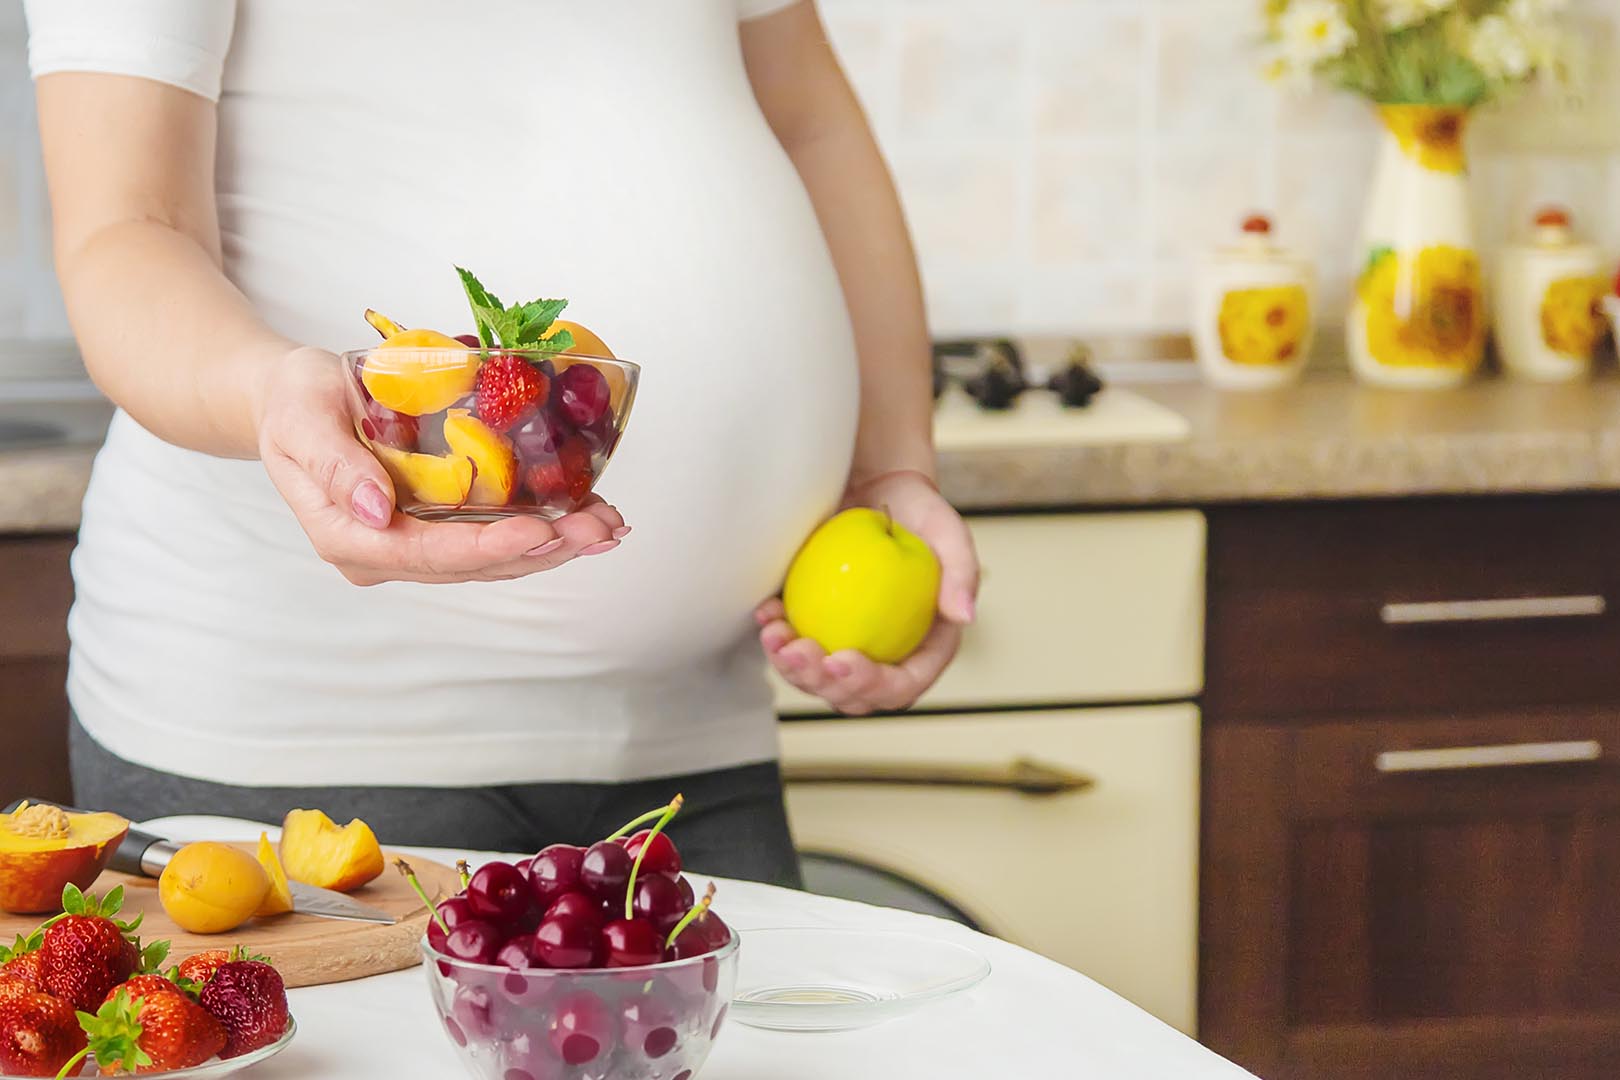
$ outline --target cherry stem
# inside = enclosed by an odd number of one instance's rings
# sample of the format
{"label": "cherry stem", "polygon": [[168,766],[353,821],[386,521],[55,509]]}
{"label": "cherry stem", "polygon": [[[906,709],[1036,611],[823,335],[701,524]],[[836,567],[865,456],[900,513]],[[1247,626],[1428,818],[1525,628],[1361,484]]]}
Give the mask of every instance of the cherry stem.
{"label": "cherry stem", "polygon": [[628,879],[625,906],[625,919],[633,919],[633,900],[636,882],[641,865],[654,840],[680,809],[684,801],[682,794],[676,794],[655,823],[637,855]]}
{"label": "cherry stem", "polygon": [[56,1080],[62,1080],[76,1072],[76,1066],[86,1058],[90,1049],[86,1047],[81,1049],[64,1063],[62,1067],[56,1075]]}
{"label": "cherry stem", "polygon": [[628,834],[641,825],[656,819],[666,812],[668,808],[667,804],[639,816],[605,838],[606,841],[612,841],[620,838]]}
{"label": "cherry stem", "polygon": [[410,865],[402,858],[396,860],[395,866],[405,878],[430,912],[430,916],[443,932],[449,934],[449,928],[434,904],[429,899]]}
{"label": "cherry stem", "polygon": [[469,884],[471,875],[468,862],[464,859],[459,859],[456,864],[456,868],[462,889],[466,889]]}
{"label": "cherry stem", "polygon": [[671,931],[666,940],[665,949],[672,947],[679,934],[690,924],[701,918],[707,913],[716,892],[716,885],[711,880],[704,895],[683,917]]}

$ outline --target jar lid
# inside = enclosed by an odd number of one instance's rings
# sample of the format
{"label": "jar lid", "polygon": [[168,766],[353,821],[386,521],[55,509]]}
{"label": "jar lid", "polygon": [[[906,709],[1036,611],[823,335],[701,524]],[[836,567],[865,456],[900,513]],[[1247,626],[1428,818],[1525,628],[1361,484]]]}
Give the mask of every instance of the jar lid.
{"label": "jar lid", "polygon": [[1277,244],[1273,237],[1274,223],[1270,216],[1262,213],[1253,213],[1240,222],[1238,242],[1215,249],[1214,256],[1217,261],[1273,262],[1299,262],[1288,251]]}
{"label": "jar lid", "polygon": [[1532,221],[1533,229],[1532,236],[1534,244],[1539,247],[1562,247],[1572,245],[1576,239],[1573,227],[1573,220],[1570,211],[1561,205],[1550,204],[1539,209],[1535,214]]}

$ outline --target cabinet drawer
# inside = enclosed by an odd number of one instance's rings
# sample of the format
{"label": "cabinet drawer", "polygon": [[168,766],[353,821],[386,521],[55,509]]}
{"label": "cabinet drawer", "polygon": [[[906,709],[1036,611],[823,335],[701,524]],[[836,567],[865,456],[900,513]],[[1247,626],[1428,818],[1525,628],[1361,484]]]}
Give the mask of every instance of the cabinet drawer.
{"label": "cabinet drawer", "polygon": [[[1196,695],[1202,684],[1204,520],[1196,511],[1031,515],[969,519],[984,570],[977,622],[967,629],[958,658],[918,705],[933,709],[1171,699]],[[803,695],[777,680],[777,701],[782,713],[826,712],[826,704]]]}
{"label": "cabinet drawer", "polygon": [[[801,849],[866,867],[930,893],[992,933],[1072,966],[1189,1034],[1194,1022],[1199,735],[1198,711],[1190,704],[1017,713],[793,722],[782,724],[787,801],[795,838]],[[1019,791],[992,778],[1016,774],[1019,761],[1027,772],[1068,777],[1068,787],[1037,793]]]}
{"label": "cabinet drawer", "polygon": [[1432,711],[1542,704],[1590,704],[1620,699],[1620,505],[1614,498],[1559,498],[1252,508],[1222,510],[1211,517],[1208,701],[1212,721],[1322,717],[1362,711]]}

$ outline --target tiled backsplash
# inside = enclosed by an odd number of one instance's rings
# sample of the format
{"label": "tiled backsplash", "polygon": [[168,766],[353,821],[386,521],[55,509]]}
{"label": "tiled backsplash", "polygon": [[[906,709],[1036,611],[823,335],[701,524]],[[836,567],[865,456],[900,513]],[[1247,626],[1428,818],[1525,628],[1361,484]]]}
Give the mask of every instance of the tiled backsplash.
{"label": "tiled backsplash", "polygon": [[[1225,237],[1252,208],[1274,212],[1284,241],[1317,257],[1328,318],[1338,313],[1348,295],[1353,239],[1375,143],[1376,127],[1361,103],[1329,94],[1294,100],[1258,79],[1252,44],[1258,0],[820,0],[823,14],[896,172],[921,254],[936,333],[985,330],[1056,334],[1182,330],[1193,255]],[[26,65],[21,4],[0,0],[0,143],[10,151],[0,155],[0,321],[26,337],[58,337],[68,330],[50,271],[47,214]],[[1474,174],[1485,241],[1497,241],[1539,201],[1564,200],[1585,229],[1620,254],[1620,143],[1530,154],[1500,132],[1476,140]],[[1590,55],[1607,61],[1620,37],[1620,0],[1577,0],[1577,12]],[[1620,75],[1597,93],[1607,101]]]}

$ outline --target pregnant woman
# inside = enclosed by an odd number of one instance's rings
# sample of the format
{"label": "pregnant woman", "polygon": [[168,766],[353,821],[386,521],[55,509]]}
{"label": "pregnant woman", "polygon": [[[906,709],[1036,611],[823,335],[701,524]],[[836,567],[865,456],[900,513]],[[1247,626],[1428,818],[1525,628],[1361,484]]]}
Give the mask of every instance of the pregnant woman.
{"label": "pregnant woman", "polygon": [[[892,184],[809,0],[480,0],[27,0],[30,47],[54,218],[57,268],[87,368],[119,410],[94,469],[76,555],[70,684],[76,800],[136,817],[203,812],[272,820],[298,805],[367,818],[385,841],[509,850],[594,838],[681,790],[689,800],[674,832],[690,863],[704,871],[792,884],[797,873],[784,816],[766,659],[792,683],[848,713],[905,707],[940,674],[972,614],[978,571],[966,527],[934,488],[927,339],[913,260]],[[393,512],[390,478],[352,434],[333,351],[365,343],[368,305],[453,334],[471,329],[452,268],[472,266],[496,292],[554,295],[644,371],[634,417],[599,502],[554,523],[426,524]],[[883,506],[931,543],[944,565],[937,624],[917,653],[892,667],[795,638],[771,595],[805,535],[840,505]]]}

